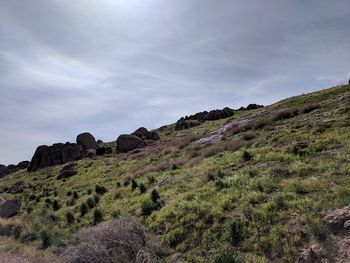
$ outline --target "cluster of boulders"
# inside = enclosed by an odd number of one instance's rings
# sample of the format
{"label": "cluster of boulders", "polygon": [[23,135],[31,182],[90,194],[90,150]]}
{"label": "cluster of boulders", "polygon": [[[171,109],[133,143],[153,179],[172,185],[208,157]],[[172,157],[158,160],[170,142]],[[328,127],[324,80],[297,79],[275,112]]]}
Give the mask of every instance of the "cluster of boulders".
{"label": "cluster of boulders", "polygon": [[200,112],[193,115],[183,117],[179,119],[176,123],[175,129],[178,130],[182,130],[190,128],[197,126],[206,121],[210,121],[217,120],[230,117],[234,115],[236,111],[241,111],[257,109],[265,106],[261,105],[255,104],[250,104],[246,107],[241,107],[240,109],[236,110],[226,107],[221,110],[217,109],[218,110],[206,111]]}
{"label": "cluster of boulders", "polygon": [[85,132],[86,133],[79,134],[76,139],[76,143],[57,143],[50,146],[45,145],[39,146],[36,150],[28,168],[28,171],[34,171],[40,168],[42,168],[74,161],[84,158],[92,158],[96,157],[99,146],[96,141],[93,135],[89,133]]}
{"label": "cluster of boulders", "polygon": [[0,164],[0,179],[6,176],[7,175],[15,172],[22,169],[26,169],[30,164],[30,162],[28,161],[24,161],[20,162],[16,165],[11,164],[7,166],[5,165]]}
{"label": "cluster of boulders", "polygon": [[147,146],[149,144],[160,139],[159,135],[155,132],[149,132],[146,128],[142,127],[141,127],[131,134],[123,134],[118,137],[116,141],[117,145],[116,149],[118,153],[124,153],[135,150],[135,149],[139,148],[143,148]]}

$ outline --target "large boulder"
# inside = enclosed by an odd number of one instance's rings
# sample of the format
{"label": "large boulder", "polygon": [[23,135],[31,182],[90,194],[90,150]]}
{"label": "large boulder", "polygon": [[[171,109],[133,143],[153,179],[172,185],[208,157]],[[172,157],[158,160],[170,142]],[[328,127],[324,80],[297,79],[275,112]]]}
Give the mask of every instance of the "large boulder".
{"label": "large boulder", "polygon": [[14,199],[12,200],[8,200],[3,203],[0,208],[0,217],[3,218],[9,218],[18,214],[20,210],[20,204],[19,200]]}
{"label": "large boulder", "polygon": [[79,134],[76,139],[77,144],[83,149],[81,150],[91,149],[95,150],[99,148],[99,147],[93,135],[87,132],[81,134]]}
{"label": "large boulder", "polygon": [[131,134],[137,136],[143,140],[158,140],[160,139],[159,135],[155,132],[154,131],[150,132],[149,132],[146,128],[142,127],[136,130],[136,131]]}
{"label": "large boulder", "polygon": [[17,164],[17,168],[18,170],[25,169],[29,167],[30,163],[29,161],[23,161],[21,162],[20,162]]}
{"label": "large boulder", "polygon": [[116,148],[118,153],[125,153],[133,150],[137,148],[142,148],[146,146],[146,143],[139,137],[135,135],[131,135],[123,134],[124,135],[120,135],[117,139],[117,148]]}
{"label": "large boulder", "polygon": [[62,159],[63,163],[71,162],[74,161],[78,160],[81,156],[81,148],[77,145],[79,144],[70,143],[66,143],[63,148],[62,151]]}
{"label": "large boulder", "polygon": [[97,150],[91,149],[86,149],[82,154],[82,158],[90,158],[88,159],[95,158],[97,156],[96,151]]}

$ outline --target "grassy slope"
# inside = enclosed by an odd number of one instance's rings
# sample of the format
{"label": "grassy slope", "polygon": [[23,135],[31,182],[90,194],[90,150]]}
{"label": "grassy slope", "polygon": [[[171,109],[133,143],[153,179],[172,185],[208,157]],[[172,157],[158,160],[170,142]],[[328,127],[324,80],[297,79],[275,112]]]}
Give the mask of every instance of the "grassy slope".
{"label": "grassy slope", "polygon": [[[223,247],[237,247],[246,257],[254,262],[292,262],[299,249],[310,236],[322,234],[322,225],[319,221],[319,212],[325,208],[341,207],[350,204],[350,165],[348,161],[350,156],[350,86],[342,86],[288,99],[262,109],[240,113],[228,119],[209,122],[185,131],[175,131],[173,125],[158,129],[161,141],[135,154],[113,156],[79,161],[79,173],[64,182],[56,179],[60,166],[45,169],[32,173],[20,171],[1,180],[0,190],[6,198],[16,197],[22,200],[22,211],[19,217],[27,232],[39,232],[45,229],[54,234],[56,245],[80,228],[92,224],[93,208],[84,216],[80,218],[80,206],[89,196],[93,197],[95,185],[104,185],[109,191],[100,198],[99,207],[107,220],[119,214],[133,214],[151,231],[161,235],[165,243],[184,254],[189,262],[204,262]],[[263,128],[234,134],[226,132],[223,140],[212,145],[200,147],[195,146],[194,140],[206,136],[221,125],[246,117],[254,123],[269,118],[282,108],[299,109],[316,103],[321,106],[316,110],[287,119],[273,122]],[[140,208],[143,202],[150,199],[151,189],[158,189],[163,207],[148,217],[142,216]],[[125,186],[131,178],[146,186],[147,191],[141,194],[138,188],[132,191],[130,184]],[[23,193],[11,194],[9,190],[20,181],[26,186]],[[45,202],[46,198],[58,201],[61,208],[56,212]],[[67,225],[65,215],[67,211],[73,212],[77,221],[73,224]],[[68,191],[76,191],[80,198],[68,204],[72,198],[66,195]],[[243,161],[242,154],[247,150],[254,158],[249,161]],[[300,150],[294,146],[301,141],[310,144],[307,148]],[[248,141],[242,137],[247,133],[254,138]],[[32,200],[34,196],[40,196],[40,201]],[[246,145],[236,151],[236,145]]]}

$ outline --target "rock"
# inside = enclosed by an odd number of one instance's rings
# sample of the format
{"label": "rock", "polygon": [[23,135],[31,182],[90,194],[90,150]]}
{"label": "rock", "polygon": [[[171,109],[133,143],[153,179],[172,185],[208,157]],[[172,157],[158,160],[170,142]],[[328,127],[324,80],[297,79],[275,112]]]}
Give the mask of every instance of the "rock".
{"label": "rock", "polygon": [[62,159],[63,163],[65,163],[75,161],[79,159],[81,155],[81,148],[76,144],[74,144],[66,143],[62,150]]}
{"label": "rock", "polygon": [[98,141],[97,139],[97,144],[103,144],[103,141],[99,139]]}
{"label": "rock", "polygon": [[57,177],[58,180],[63,179],[69,178],[70,177],[78,173],[76,169],[77,165],[77,163],[73,162],[66,164],[60,171],[59,175]]}
{"label": "rock", "polygon": [[160,139],[159,135],[155,132],[149,132],[146,128],[142,127],[136,130],[136,131],[131,134],[137,136],[143,140],[158,140]]}
{"label": "rock", "polygon": [[349,219],[350,221],[350,206],[347,206],[342,208],[333,210],[332,211],[328,211],[324,217],[323,216],[323,221],[330,226],[330,228],[334,231],[338,231],[343,229],[344,226],[345,228],[345,224]]}
{"label": "rock", "polygon": [[347,220],[344,224],[344,226],[343,224],[344,229],[349,230],[350,228],[350,220]]}
{"label": "rock", "polygon": [[139,137],[135,135],[131,135],[123,134],[124,135],[120,135],[117,139],[117,152],[121,153],[125,153],[133,150],[137,148],[142,148],[146,146],[145,142]]}
{"label": "rock", "polygon": [[175,130],[183,130],[198,126],[203,122],[192,120],[187,120],[181,119],[177,121],[175,128]]}
{"label": "rock", "polygon": [[0,171],[0,179],[6,176],[8,174],[5,174],[5,172],[1,170]]}
{"label": "rock", "polygon": [[20,170],[21,169],[25,169],[29,167],[30,163],[29,161],[24,161],[20,162],[17,164],[17,168]]}
{"label": "rock", "polygon": [[106,148],[105,147],[101,147],[96,150],[96,155],[99,156],[103,156],[105,154],[106,150]]}
{"label": "rock", "polygon": [[112,154],[113,153],[113,149],[110,147],[106,147],[105,154]]}
{"label": "rock", "polygon": [[96,155],[96,150],[91,149],[87,149],[83,152],[82,157],[83,158],[94,158],[98,155]]}
{"label": "rock", "polygon": [[250,110],[257,109],[264,107],[263,105],[253,104],[249,104],[246,108],[246,110]]}
{"label": "rock", "polygon": [[76,139],[77,144],[83,149],[81,150],[91,149],[95,150],[99,148],[99,147],[93,135],[87,132],[81,134],[79,134]]}
{"label": "rock", "polygon": [[3,203],[0,208],[0,217],[3,218],[9,218],[18,214],[20,210],[20,204],[19,200],[15,199],[11,200],[8,200]]}

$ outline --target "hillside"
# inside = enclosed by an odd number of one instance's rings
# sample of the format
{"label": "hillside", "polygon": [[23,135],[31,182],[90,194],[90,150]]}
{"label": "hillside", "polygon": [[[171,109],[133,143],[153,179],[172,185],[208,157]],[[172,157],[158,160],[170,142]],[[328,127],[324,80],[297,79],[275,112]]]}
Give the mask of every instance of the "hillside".
{"label": "hillside", "polygon": [[[326,218],[350,204],[350,85],[331,88],[313,93],[290,98],[266,107],[235,112],[231,117],[218,120],[208,120],[183,129],[175,129],[176,124],[168,125],[155,130],[160,138],[147,146],[128,153],[113,153],[88,159],[79,160],[73,168],[77,173],[63,180],[57,178],[64,165],[57,165],[30,172],[21,170],[4,177],[0,182],[0,195],[6,199],[19,199],[21,203],[20,214],[0,222],[0,253],[19,255],[42,262],[58,259],[68,262],[69,247],[79,243],[74,235],[78,230],[94,225],[95,232],[104,225],[99,221],[131,221],[135,219],[147,232],[152,246],[141,251],[152,251],[152,257],[139,262],[319,262],[312,259],[328,258],[326,262],[346,262],[348,250],[341,247],[342,241],[350,239],[350,234],[341,227],[335,227],[338,216],[334,215],[332,222]],[[115,148],[115,141],[103,145]]]}

